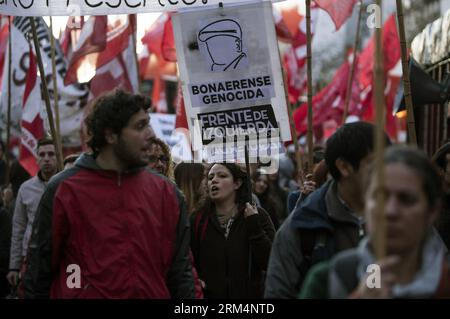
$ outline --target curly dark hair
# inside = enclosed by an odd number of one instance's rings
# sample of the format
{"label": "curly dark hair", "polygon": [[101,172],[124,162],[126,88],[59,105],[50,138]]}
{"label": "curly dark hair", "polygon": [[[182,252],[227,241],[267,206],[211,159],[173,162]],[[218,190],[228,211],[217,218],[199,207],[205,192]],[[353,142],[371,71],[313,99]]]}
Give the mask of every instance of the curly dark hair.
{"label": "curly dark hair", "polygon": [[[248,187],[247,174],[245,168],[244,168],[237,164],[231,163],[214,163],[207,167],[205,175],[206,183],[207,185],[208,175],[211,169],[215,165],[221,165],[227,168],[230,172],[232,176],[234,181],[241,180],[242,182],[241,186],[236,190],[236,202],[238,205],[238,210],[240,211],[244,209],[246,204],[249,200]],[[209,197],[208,191],[206,191],[201,200],[199,212],[204,212],[208,213],[212,212],[214,208],[214,204]]]}
{"label": "curly dark hair", "polygon": [[89,137],[87,144],[96,155],[107,143],[105,136],[105,129],[111,129],[113,133],[120,134],[122,130],[128,123],[128,122],[133,115],[141,110],[147,111],[151,106],[151,99],[143,96],[126,92],[121,89],[100,97],[94,102],[94,108],[85,121]]}

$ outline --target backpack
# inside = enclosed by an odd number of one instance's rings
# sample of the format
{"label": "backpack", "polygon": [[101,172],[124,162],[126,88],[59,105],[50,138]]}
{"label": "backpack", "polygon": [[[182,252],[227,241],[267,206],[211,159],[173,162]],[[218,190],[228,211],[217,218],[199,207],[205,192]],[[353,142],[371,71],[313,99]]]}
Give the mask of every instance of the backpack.
{"label": "backpack", "polygon": [[301,229],[300,233],[301,253],[302,251],[303,260],[300,266],[300,273],[302,274],[302,278],[305,278],[308,271],[312,266],[320,262],[331,259],[335,252],[334,241],[329,231],[324,229],[318,229],[314,230],[306,229]]}

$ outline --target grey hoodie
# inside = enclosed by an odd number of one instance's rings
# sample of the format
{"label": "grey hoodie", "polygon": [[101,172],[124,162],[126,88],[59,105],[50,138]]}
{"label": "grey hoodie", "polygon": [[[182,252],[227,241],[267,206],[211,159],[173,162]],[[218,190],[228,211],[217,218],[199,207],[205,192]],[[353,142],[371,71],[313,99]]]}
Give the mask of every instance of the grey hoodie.
{"label": "grey hoodie", "polygon": [[[422,249],[422,256],[420,268],[413,281],[405,285],[394,285],[392,292],[392,298],[429,298],[433,296],[437,290],[442,272],[443,259],[446,253],[446,247],[439,236],[434,229],[429,234],[426,239]],[[375,264],[376,260],[369,246],[369,238],[364,238],[359,245],[354,251],[357,255],[358,263],[356,267],[356,275],[359,282],[367,274],[366,269],[371,264]],[[329,274],[329,297],[335,299],[347,298],[351,292],[346,287],[336,270],[332,264]],[[335,259],[343,258],[345,255],[338,255]],[[347,256],[349,252],[345,252]]]}

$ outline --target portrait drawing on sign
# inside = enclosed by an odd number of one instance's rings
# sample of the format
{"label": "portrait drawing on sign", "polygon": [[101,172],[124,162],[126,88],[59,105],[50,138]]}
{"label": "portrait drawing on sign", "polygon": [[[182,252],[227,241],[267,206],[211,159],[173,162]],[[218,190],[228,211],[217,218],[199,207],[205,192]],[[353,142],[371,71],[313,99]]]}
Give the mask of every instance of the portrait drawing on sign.
{"label": "portrait drawing on sign", "polygon": [[203,51],[205,56],[209,57],[208,66],[211,71],[225,71],[239,69],[246,67],[247,63],[247,54],[245,53],[243,48],[242,31],[240,24],[234,19],[220,19],[209,23],[198,31],[199,48]]}

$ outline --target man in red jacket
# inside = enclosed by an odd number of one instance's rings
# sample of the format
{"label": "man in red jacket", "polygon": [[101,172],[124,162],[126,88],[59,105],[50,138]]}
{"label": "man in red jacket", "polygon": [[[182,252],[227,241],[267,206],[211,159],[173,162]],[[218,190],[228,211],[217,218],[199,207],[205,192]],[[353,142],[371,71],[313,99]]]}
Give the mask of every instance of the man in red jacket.
{"label": "man in red jacket", "polygon": [[99,99],[86,122],[90,137],[88,144],[94,154],[83,154],[76,162],[74,167],[64,171],[52,179],[43,197],[35,220],[29,252],[29,262],[25,280],[26,298],[194,298],[194,284],[189,256],[189,223],[183,198],[173,183],[163,177],[155,175],[145,168],[148,161],[147,155],[151,135],[148,112],[150,101],[141,96],[118,91]]}

